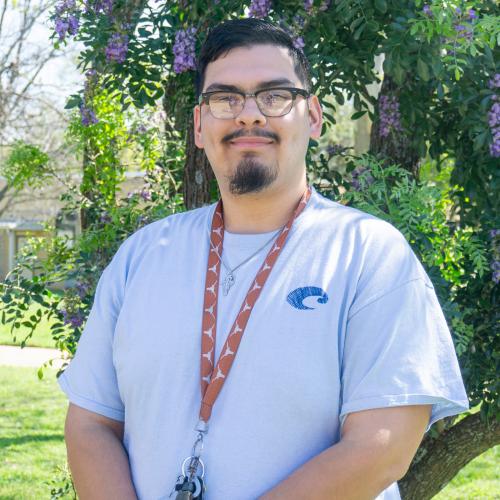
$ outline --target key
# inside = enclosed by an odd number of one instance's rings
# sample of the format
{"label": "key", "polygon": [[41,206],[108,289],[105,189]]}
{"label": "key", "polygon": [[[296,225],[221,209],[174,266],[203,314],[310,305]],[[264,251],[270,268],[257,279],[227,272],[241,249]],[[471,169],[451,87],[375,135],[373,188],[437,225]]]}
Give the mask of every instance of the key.
{"label": "key", "polygon": [[176,500],[202,500],[205,489],[202,478],[198,476],[196,476],[191,480],[187,477],[184,476],[181,481],[178,482],[174,490],[177,491]]}

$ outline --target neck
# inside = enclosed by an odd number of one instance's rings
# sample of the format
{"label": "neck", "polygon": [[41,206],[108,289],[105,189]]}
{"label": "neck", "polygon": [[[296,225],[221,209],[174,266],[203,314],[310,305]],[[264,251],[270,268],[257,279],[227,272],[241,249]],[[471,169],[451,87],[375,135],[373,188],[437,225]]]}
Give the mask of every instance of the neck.
{"label": "neck", "polygon": [[227,231],[237,233],[261,233],[274,231],[284,226],[292,215],[307,187],[305,175],[302,180],[293,187],[271,187],[255,194],[241,195],[233,195],[228,192],[221,192],[224,216],[224,226]]}

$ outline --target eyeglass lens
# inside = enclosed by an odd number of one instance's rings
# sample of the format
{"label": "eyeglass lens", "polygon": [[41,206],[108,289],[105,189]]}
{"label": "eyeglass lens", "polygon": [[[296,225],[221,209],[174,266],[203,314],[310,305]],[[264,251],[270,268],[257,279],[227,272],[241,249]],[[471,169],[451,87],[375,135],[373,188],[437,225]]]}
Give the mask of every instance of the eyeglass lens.
{"label": "eyeglass lens", "polygon": [[[292,92],[282,89],[271,89],[256,93],[256,102],[259,109],[265,116],[271,116],[275,117],[284,115],[290,111],[293,104],[293,96]],[[231,92],[221,92],[212,93],[209,98],[209,102],[210,110],[214,117],[219,118],[234,118],[240,114],[245,105],[246,97],[240,94]]]}

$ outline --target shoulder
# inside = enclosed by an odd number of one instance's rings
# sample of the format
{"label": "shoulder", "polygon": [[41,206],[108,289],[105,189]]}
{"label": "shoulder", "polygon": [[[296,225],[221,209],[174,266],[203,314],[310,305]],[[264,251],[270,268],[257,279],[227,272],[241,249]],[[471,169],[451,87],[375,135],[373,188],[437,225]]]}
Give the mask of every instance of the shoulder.
{"label": "shoulder", "polygon": [[421,278],[428,279],[422,266],[405,237],[398,229],[388,222],[357,209],[349,207],[325,198],[318,193],[314,191],[310,210],[304,221],[311,235],[322,235],[321,239],[335,244],[335,248],[340,249],[338,258],[348,261],[350,268],[359,279],[358,285],[362,286],[376,277],[381,281],[391,281],[392,285]]}
{"label": "shoulder", "polygon": [[120,246],[108,267],[114,268],[118,268],[126,274],[141,260],[145,258],[150,252],[158,251],[164,251],[180,241],[184,240],[196,233],[200,235],[208,229],[209,218],[213,211],[215,205],[211,205],[184,212],[176,213],[149,224],[136,231],[125,240]]}
{"label": "shoulder", "polygon": [[408,247],[407,241],[398,229],[388,222],[358,209],[344,205],[326,198],[314,190],[311,200],[311,206],[307,213],[306,224],[315,229],[333,233],[336,237],[355,238],[357,246],[370,247],[384,246],[396,244]]}

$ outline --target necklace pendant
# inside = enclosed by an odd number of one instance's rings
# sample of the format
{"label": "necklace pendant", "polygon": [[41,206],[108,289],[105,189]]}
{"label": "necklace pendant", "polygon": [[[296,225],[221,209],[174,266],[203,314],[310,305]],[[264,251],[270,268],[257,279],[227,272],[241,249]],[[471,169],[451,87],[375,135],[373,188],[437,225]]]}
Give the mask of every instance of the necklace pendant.
{"label": "necklace pendant", "polygon": [[234,277],[232,273],[228,273],[225,278],[223,284],[223,292],[224,296],[227,296],[231,288],[235,282],[235,281]]}

